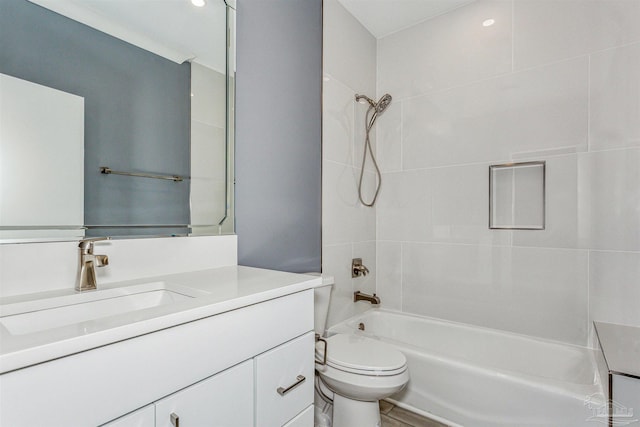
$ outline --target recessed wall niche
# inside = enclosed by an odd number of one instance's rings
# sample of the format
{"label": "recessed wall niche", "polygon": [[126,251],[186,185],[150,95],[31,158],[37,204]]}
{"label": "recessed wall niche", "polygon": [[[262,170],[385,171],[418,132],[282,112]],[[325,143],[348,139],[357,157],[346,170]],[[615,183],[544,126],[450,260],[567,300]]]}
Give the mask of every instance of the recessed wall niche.
{"label": "recessed wall niche", "polygon": [[493,165],[489,166],[489,229],[541,230],[545,229],[545,161],[532,161],[527,162]]}

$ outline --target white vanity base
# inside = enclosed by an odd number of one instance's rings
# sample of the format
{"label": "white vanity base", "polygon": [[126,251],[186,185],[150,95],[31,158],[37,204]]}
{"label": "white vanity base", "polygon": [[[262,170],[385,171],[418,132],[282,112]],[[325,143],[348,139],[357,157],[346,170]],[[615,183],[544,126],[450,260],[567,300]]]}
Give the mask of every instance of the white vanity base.
{"label": "white vanity base", "polygon": [[[227,416],[238,419],[233,426],[283,426],[290,422],[295,426],[294,420],[312,405],[314,371],[313,290],[307,289],[157,331],[9,372],[0,375],[0,426],[32,426],[65,427],[77,425],[101,425],[115,419],[114,426],[142,425],[146,427],[171,426],[170,415],[174,413],[186,420],[190,418],[197,421],[192,425],[208,425],[226,411]],[[147,416],[153,407],[156,424],[125,424],[127,416]],[[205,415],[210,413],[202,409],[210,406],[220,409],[220,414],[213,412],[207,422],[198,422],[197,414]],[[300,383],[282,396],[277,390],[287,388],[296,382]],[[222,390],[213,399],[209,389]]]}

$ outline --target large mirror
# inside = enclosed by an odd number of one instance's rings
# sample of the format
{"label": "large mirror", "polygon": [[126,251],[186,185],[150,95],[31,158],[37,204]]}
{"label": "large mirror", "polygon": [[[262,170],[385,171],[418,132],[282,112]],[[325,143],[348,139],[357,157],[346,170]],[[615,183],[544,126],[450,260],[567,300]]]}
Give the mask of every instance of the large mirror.
{"label": "large mirror", "polygon": [[235,6],[227,0],[0,0],[0,242],[61,240],[104,235],[115,237],[220,234],[233,233],[233,129],[235,50]]}

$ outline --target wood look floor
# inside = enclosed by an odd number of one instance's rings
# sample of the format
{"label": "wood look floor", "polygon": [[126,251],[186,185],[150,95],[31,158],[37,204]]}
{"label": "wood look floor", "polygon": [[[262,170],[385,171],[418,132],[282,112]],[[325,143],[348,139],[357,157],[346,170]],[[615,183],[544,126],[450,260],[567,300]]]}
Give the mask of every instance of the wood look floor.
{"label": "wood look floor", "polygon": [[382,423],[382,427],[447,427],[446,425],[398,407],[386,401],[380,401],[380,408]]}

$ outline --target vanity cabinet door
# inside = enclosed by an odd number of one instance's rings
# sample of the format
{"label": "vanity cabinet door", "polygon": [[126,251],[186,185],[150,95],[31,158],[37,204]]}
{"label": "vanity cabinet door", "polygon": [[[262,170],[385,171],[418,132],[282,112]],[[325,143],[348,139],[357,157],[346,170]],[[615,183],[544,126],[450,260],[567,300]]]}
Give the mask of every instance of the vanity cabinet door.
{"label": "vanity cabinet door", "polygon": [[[156,402],[156,427],[253,427],[254,394],[253,383],[253,361],[249,360],[184,389]],[[175,368],[188,370],[188,366]]]}
{"label": "vanity cabinet door", "polygon": [[283,427],[312,427],[314,424],[314,406],[310,405],[309,407],[299,414],[294,418],[285,424]]}
{"label": "vanity cabinet door", "polygon": [[256,427],[277,427],[282,426],[302,412],[313,403],[314,393],[314,332],[309,332],[260,355],[255,358],[256,364]]}
{"label": "vanity cabinet door", "polygon": [[148,405],[138,410],[103,425],[102,427],[153,427],[155,424],[155,409],[154,405]]}

